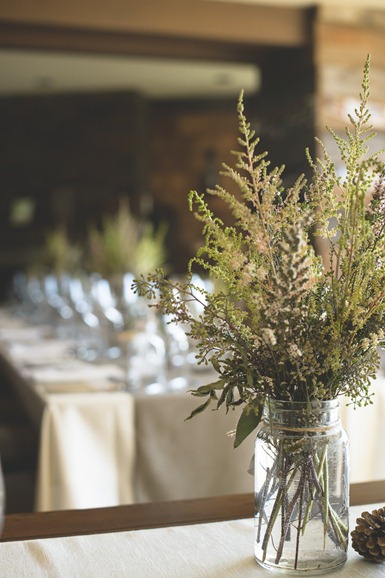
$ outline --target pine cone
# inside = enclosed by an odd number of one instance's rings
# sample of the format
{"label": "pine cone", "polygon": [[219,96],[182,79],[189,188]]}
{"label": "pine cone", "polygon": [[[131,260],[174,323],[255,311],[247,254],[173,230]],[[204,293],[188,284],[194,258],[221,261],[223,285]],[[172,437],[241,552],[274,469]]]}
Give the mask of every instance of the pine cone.
{"label": "pine cone", "polygon": [[352,542],[352,547],[361,555],[366,559],[371,561],[378,562],[385,561],[385,507],[375,510],[371,513],[367,512],[362,512],[361,517],[356,520],[357,524],[356,528],[351,532]]}

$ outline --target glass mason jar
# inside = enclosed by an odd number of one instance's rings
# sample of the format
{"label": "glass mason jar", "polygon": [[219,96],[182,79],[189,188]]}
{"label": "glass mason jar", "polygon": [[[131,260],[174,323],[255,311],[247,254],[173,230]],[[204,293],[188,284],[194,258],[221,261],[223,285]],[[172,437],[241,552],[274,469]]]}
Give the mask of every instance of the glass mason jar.
{"label": "glass mason jar", "polygon": [[288,574],[322,574],[338,568],[345,563],[347,556],[348,534],[349,478],[348,441],[340,422],[338,401],[290,402],[268,399],[264,408],[263,418],[257,432],[254,461],[255,495],[255,556],[258,563],[269,569]]}

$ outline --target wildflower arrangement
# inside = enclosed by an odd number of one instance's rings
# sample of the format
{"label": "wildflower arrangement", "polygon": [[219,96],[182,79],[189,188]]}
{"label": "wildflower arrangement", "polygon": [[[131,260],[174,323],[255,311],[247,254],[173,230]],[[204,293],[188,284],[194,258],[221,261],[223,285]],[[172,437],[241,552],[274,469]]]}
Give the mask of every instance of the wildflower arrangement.
{"label": "wildflower arrangement", "polygon": [[[369,142],[374,136],[368,107],[370,60],[369,56],[365,64],[359,106],[350,117],[344,139],[328,128],[338,147],[346,173],[341,176],[322,142],[317,139],[323,158],[314,160],[306,150],[314,176],[308,183],[302,175],[288,190],[282,186],[283,167],[272,169],[266,152],[258,152],[259,139],[245,117],[242,93],[238,103],[240,152],[235,152],[236,168],[224,165],[222,174],[235,182],[240,194],[236,196],[220,186],[206,192],[223,200],[231,211],[234,222],[227,224],[213,214],[203,194],[192,191],[189,196],[190,209],[203,226],[204,243],[189,264],[189,276],[185,282],[172,281],[161,270],[135,281],[135,291],[156,301],[155,305],[176,322],[189,327],[189,335],[196,342],[198,363],[211,364],[218,374],[218,380],[192,391],[193,395],[206,400],[193,411],[190,417],[213,405],[230,409],[242,405],[243,409],[236,428],[235,447],[260,424],[264,403],[269,398],[294,402],[334,399],[344,394],[357,406],[371,403],[370,378],[374,377],[379,365],[378,347],[385,345],[385,174],[379,151],[369,154]],[[196,264],[219,281],[217,291],[210,293],[192,283],[192,271]],[[316,253],[313,242],[317,237],[327,243],[328,253],[324,258]],[[188,305],[192,301],[201,306],[202,313],[196,318]]]}
{"label": "wildflower arrangement", "polygon": [[[346,172],[341,176],[322,142],[318,140],[322,155],[314,160],[306,150],[313,176],[309,183],[301,175],[290,189],[282,186],[283,167],[271,169],[267,154],[258,152],[259,139],[245,117],[242,93],[238,103],[240,151],[235,152],[235,168],[223,164],[223,174],[237,185],[240,194],[234,195],[221,186],[207,192],[227,204],[233,219],[228,225],[213,214],[205,197],[192,190],[189,196],[190,208],[203,226],[204,243],[190,263],[187,282],[172,281],[161,270],[135,281],[135,290],[148,298],[174,321],[189,327],[189,336],[196,341],[198,363],[211,364],[219,376],[216,381],[193,390],[192,394],[205,400],[192,412],[191,417],[211,406],[228,410],[244,406],[236,427],[235,448],[261,423],[256,437],[265,441],[261,459],[256,457],[256,558],[264,565],[293,571],[337,567],[345,561],[348,539],[348,496],[340,489],[347,486],[345,453],[339,454],[329,428],[319,423],[319,407],[345,394],[357,406],[371,403],[370,383],[379,366],[378,348],[385,345],[385,165],[380,160],[381,151],[369,153],[369,142],[374,136],[368,107],[370,58],[365,63],[359,107],[350,115],[344,138],[329,129],[337,145]],[[293,417],[283,429],[267,423],[263,411],[274,403],[286,404]],[[215,292],[206,291],[192,283],[192,271],[197,264],[218,281]],[[317,254],[314,240],[322,241],[328,248],[326,256]],[[200,307],[200,316],[194,315],[191,302]],[[312,525],[323,529],[318,533],[311,530]]]}

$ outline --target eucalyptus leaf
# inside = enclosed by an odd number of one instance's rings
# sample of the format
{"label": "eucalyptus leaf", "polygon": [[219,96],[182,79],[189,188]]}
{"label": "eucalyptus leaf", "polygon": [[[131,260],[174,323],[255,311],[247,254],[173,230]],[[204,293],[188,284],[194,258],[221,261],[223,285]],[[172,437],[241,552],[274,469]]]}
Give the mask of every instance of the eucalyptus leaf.
{"label": "eucalyptus leaf", "polygon": [[252,431],[254,431],[259,424],[261,420],[263,409],[263,404],[259,404],[253,409],[255,410],[250,410],[250,407],[246,407],[243,411],[238,422],[236,430],[236,435],[234,443],[234,448],[237,448]]}
{"label": "eucalyptus leaf", "polygon": [[213,396],[211,393],[210,396],[205,403],[201,405],[194,409],[191,413],[185,420],[186,421],[191,419],[198,414],[203,412],[208,406],[210,404],[213,397]]}
{"label": "eucalyptus leaf", "polygon": [[189,390],[189,391],[192,395],[200,397],[205,396],[210,394],[216,390],[220,390],[224,388],[225,382],[224,380],[219,380],[203,386],[198,387],[196,390]]}

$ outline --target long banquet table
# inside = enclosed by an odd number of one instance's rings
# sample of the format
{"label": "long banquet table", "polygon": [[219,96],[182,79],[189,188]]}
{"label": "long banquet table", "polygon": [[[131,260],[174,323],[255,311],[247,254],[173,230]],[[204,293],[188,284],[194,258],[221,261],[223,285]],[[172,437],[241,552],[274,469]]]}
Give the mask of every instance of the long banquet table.
{"label": "long banquet table", "polygon": [[[233,440],[227,434],[236,424],[237,414],[209,410],[189,421],[184,421],[200,400],[186,393],[186,388],[206,383],[213,377],[203,372],[191,372],[185,387],[151,395],[139,393],[134,395],[120,388],[122,369],[111,364],[92,365],[75,360],[49,364],[60,352],[60,345],[54,339],[43,339],[36,327],[12,327],[13,320],[2,311],[0,327],[0,363],[15,387],[40,435],[36,504],[36,511],[103,507],[134,503],[186,499],[251,492],[253,480],[247,471],[253,450],[252,436],[237,449],[233,450]],[[380,459],[385,431],[385,379],[380,373],[374,384],[375,402],[371,407],[356,409],[342,404],[341,411],[343,424],[348,432],[351,448],[351,482],[385,479],[385,461]],[[42,350],[47,358],[47,364],[36,363]]]}
{"label": "long banquet table", "polygon": [[[201,401],[186,393],[186,388],[206,383],[214,377],[204,372],[190,372],[185,387],[151,395],[140,392],[134,395],[121,388],[122,369],[109,363],[96,365],[74,360],[50,365],[49,360],[60,354],[60,345],[52,339],[42,339],[37,327],[6,328],[4,317],[0,325],[0,365],[15,387],[31,419],[40,433],[39,455],[37,477],[36,511],[45,511],[62,509],[103,507],[124,504],[242,493],[252,490],[252,478],[247,472],[253,449],[251,439],[235,452],[232,438],[227,435],[236,423],[236,415],[209,411],[189,421],[184,420]],[[38,363],[43,350],[47,358],[47,365]]]}
{"label": "long banquet table", "polygon": [[[199,499],[88,510],[19,514],[6,517],[0,550],[2,575],[8,578],[34,577],[67,578],[90,578],[104,576],[111,578],[130,576],[137,578],[195,578],[199,576],[203,578],[248,578],[265,575],[266,571],[259,567],[253,559],[253,495],[246,494]],[[385,482],[351,485],[351,503],[350,530],[354,526],[355,520],[363,510],[370,510],[382,506],[385,500]],[[385,576],[385,565],[367,563],[349,546],[347,564],[335,574],[345,578],[356,576],[378,578]]]}

